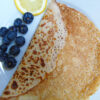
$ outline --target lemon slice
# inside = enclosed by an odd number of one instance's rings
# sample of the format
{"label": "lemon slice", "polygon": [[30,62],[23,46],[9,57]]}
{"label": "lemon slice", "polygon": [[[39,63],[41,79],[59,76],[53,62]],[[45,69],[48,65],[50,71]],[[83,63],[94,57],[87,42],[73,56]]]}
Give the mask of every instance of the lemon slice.
{"label": "lemon slice", "polygon": [[26,12],[30,12],[34,15],[38,15],[42,13],[46,8],[47,2],[47,0],[14,0],[16,6],[19,11],[23,14]]}

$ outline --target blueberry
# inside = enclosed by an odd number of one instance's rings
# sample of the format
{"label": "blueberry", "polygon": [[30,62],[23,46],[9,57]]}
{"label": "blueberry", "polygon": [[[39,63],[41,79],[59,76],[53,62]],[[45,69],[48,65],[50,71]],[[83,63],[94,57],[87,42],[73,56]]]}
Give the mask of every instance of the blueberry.
{"label": "blueberry", "polygon": [[6,60],[8,56],[8,54],[3,52],[1,56],[0,57],[0,61],[4,62]]}
{"label": "blueberry", "polygon": [[8,30],[6,27],[2,27],[0,30],[0,36],[4,37],[6,34]]}
{"label": "blueberry", "polygon": [[19,46],[23,46],[25,43],[25,38],[22,36],[18,36],[15,41],[16,45]]}
{"label": "blueberry", "polygon": [[5,61],[5,57],[1,56],[0,57],[0,62],[4,62]]}
{"label": "blueberry", "polygon": [[17,46],[15,45],[11,47],[9,53],[10,55],[17,56],[20,52],[20,48]]}
{"label": "blueberry", "polygon": [[0,47],[0,48],[4,53],[7,49],[7,45],[6,44],[2,44]]}
{"label": "blueberry", "polygon": [[7,68],[14,68],[15,67],[17,62],[15,58],[13,57],[8,57],[4,62],[4,66]]}
{"label": "blueberry", "polygon": [[0,56],[2,56],[3,52],[4,54],[3,50],[0,49]]}
{"label": "blueberry", "polygon": [[28,31],[28,27],[27,26],[23,24],[23,26],[22,24],[19,28],[19,32],[23,34],[27,33]]}
{"label": "blueberry", "polygon": [[34,17],[30,12],[26,12],[23,16],[23,21],[27,24],[29,24],[33,21]]}
{"label": "blueberry", "polygon": [[12,41],[13,40],[17,37],[17,32],[13,31],[8,31],[7,36],[8,39]]}
{"label": "blueberry", "polygon": [[18,27],[14,26],[12,26],[8,28],[10,29],[8,30],[18,32]]}
{"label": "blueberry", "polygon": [[3,44],[9,45],[11,42],[8,38],[6,34],[3,38]]}
{"label": "blueberry", "polygon": [[22,25],[22,20],[19,18],[17,18],[14,22],[14,26],[18,27]]}
{"label": "blueberry", "polygon": [[8,53],[3,53],[3,57],[7,58],[8,57]]}

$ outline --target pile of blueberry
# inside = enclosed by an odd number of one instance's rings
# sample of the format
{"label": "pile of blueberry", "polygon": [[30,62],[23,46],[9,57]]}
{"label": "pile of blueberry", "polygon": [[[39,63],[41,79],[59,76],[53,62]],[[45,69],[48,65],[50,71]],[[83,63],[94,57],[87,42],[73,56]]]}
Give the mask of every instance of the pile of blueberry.
{"label": "pile of blueberry", "polygon": [[[0,30],[0,37],[2,37],[2,44],[0,46],[0,61],[3,62],[4,66],[7,68],[12,68],[16,66],[17,62],[15,58],[20,52],[20,47],[22,47],[25,43],[25,38],[22,36],[18,36],[18,32],[20,34],[26,34],[28,32],[28,28],[26,24],[29,24],[33,21],[34,17],[30,12],[26,12],[23,16],[23,17],[22,19],[18,18],[14,21],[14,25],[8,28],[8,29],[5,27],[1,27]],[[13,40],[15,44],[12,46],[11,46],[9,50],[7,50],[9,45],[10,45]]]}

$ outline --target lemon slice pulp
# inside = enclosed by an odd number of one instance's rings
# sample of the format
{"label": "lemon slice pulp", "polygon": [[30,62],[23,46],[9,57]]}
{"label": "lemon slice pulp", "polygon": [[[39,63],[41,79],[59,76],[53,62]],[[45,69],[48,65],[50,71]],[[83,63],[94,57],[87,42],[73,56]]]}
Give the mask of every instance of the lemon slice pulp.
{"label": "lemon slice pulp", "polygon": [[46,8],[47,2],[47,0],[14,0],[16,6],[19,11],[23,14],[26,12],[30,12],[34,15],[38,15],[42,13]]}

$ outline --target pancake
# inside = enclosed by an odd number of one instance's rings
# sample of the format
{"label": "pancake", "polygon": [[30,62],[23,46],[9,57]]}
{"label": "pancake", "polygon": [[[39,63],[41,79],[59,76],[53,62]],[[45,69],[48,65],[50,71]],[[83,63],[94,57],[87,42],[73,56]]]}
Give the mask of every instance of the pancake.
{"label": "pancake", "polygon": [[67,30],[66,30],[63,22],[62,19],[59,8],[58,8],[57,4],[52,1],[48,8],[46,13],[43,18],[38,29],[37,30],[29,46],[27,51],[24,56],[21,63],[18,68],[12,79],[4,92],[4,96],[6,97],[13,96],[17,96],[21,94],[26,92],[38,84],[43,80],[45,79],[46,75],[53,71],[54,70],[56,66],[56,62],[57,56],[59,52],[64,46],[65,39],[67,35]]}
{"label": "pancake", "polygon": [[[34,85],[31,84],[31,88],[30,88],[26,86],[25,89],[27,91],[21,93],[16,91],[17,90],[12,90],[11,85],[12,81],[20,80],[16,77],[13,77],[8,86],[5,90],[0,100],[89,100],[89,98],[97,89],[100,83],[100,61],[99,63],[100,57],[100,40],[99,36],[100,32],[99,31],[91,21],[85,16],[79,12],[63,4],[56,3],[52,2],[51,7],[47,9],[52,9],[53,12],[56,6],[60,16],[61,21],[63,24],[63,28],[62,25],[60,26],[62,30],[64,28],[66,34],[63,33],[63,40],[59,40],[64,42],[60,48],[58,49],[56,48],[57,51],[55,59],[53,61],[53,68],[49,66],[44,65],[52,70],[46,72],[45,74],[46,74],[44,78],[34,86]],[[36,32],[34,37],[33,37],[32,41],[35,41],[39,39],[43,39],[43,37],[38,35],[37,36],[38,32]],[[21,64],[17,70],[17,72],[14,76],[17,76],[17,73],[21,73],[19,72],[19,68],[23,66]],[[31,42],[30,46],[31,45],[38,45],[34,42]],[[24,68],[28,69],[29,63],[29,61],[27,67],[24,66]],[[41,22],[45,19],[46,19],[46,14]],[[25,55],[23,59],[28,59],[27,55],[25,58]],[[41,26],[41,24],[40,25],[37,31],[39,31]],[[51,49],[55,47],[50,45]],[[34,40],[35,36],[39,37]],[[30,79],[31,75],[30,76],[29,74],[28,79]],[[47,33],[43,33],[45,34],[48,35],[48,31]],[[51,16],[47,14],[49,18]],[[33,53],[31,56],[35,57],[34,56]],[[31,62],[33,63],[33,61],[31,58]],[[42,29],[45,28],[43,25]],[[28,49],[26,53],[28,52],[29,48]],[[50,62],[51,64],[51,60],[49,60]],[[10,94],[6,94],[9,93],[10,91]],[[55,32],[52,33],[55,34]],[[56,45],[58,45],[57,44],[53,44]],[[52,55],[52,53],[49,54]],[[45,56],[42,57],[45,58]],[[31,82],[34,83],[34,81]],[[17,92],[16,93],[16,94],[13,93]],[[33,50],[32,48],[31,51]],[[11,92],[14,91],[16,92]]]}

